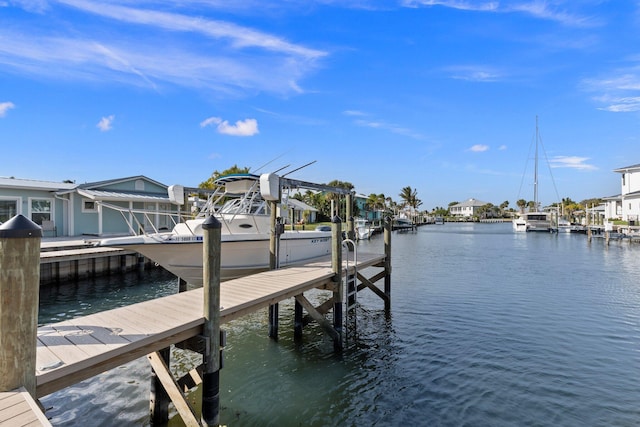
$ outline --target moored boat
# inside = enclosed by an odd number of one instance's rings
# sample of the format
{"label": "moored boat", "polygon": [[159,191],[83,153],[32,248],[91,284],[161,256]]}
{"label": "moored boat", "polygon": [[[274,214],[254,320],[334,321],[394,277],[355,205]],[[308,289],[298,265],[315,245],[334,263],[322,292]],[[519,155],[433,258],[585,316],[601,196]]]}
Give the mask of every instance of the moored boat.
{"label": "moored boat", "polygon": [[[269,181],[275,174],[265,174],[261,176],[253,174],[235,174],[219,178],[216,182],[220,189],[210,197],[206,205],[196,218],[176,224],[170,232],[154,233],[132,236],[108,238],[98,241],[98,245],[124,248],[133,250],[152,260],[188,283],[198,286],[203,284],[203,240],[204,236],[202,225],[209,216],[213,215],[221,222],[221,279],[226,280],[265,270],[270,267],[271,204],[263,196],[265,191],[263,187],[272,185]],[[287,230],[280,233],[277,257],[278,267],[310,261],[331,254],[331,232],[318,230]]]}
{"label": "moored boat", "polygon": [[552,213],[544,211],[539,211],[538,190],[538,145],[539,139],[538,124],[538,120],[536,116],[535,154],[534,179],[534,190],[533,211],[525,212],[520,213],[512,222],[514,232],[546,232],[555,231],[552,225]]}

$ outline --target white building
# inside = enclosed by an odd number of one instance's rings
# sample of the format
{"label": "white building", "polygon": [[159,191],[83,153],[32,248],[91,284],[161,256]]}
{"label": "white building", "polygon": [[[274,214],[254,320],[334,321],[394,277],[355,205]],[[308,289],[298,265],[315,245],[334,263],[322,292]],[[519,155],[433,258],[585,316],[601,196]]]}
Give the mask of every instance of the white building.
{"label": "white building", "polygon": [[473,198],[471,198],[463,202],[453,205],[449,207],[449,211],[452,216],[464,217],[469,218],[475,216],[479,208],[488,204],[488,202],[481,201]]}
{"label": "white building", "polygon": [[603,198],[606,202],[605,209],[605,214],[606,218],[620,219],[624,221],[629,221],[631,225],[637,225],[640,217],[640,164],[629,166],[616,169],[613,171],[621,174],[621,194],[616,196],[608,197]]}

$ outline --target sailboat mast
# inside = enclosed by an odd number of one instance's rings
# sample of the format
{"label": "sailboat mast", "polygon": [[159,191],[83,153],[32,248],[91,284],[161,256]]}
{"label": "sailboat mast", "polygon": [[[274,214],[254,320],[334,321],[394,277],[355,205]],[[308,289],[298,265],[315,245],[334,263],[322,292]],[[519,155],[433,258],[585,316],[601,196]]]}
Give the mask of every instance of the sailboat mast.
{"label": "sailboat mast", "polygon": [[534,208],[536,212],[539,211],[538,204],[538,117],[536,114],[536,120],[535,151],[534,184]]}

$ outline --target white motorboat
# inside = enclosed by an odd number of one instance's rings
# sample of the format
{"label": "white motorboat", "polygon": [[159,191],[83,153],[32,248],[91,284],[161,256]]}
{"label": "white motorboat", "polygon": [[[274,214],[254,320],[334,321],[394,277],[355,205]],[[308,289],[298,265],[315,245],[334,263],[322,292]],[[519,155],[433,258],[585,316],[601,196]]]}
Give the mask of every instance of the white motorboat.
{"label": "white motorboat", "polygon": [[[235,174],[219,178],[215,183],[222,188],[210,197],[206,205],[197,217],[175,225],[172,231],[122,237],[106,238],[99,241],[97,245],[131,249],[145,256],[192,285],[201,286],[203,282],[203,235],[202,223],[211,215],[215,215],[222,225],[221,236],[221,279],[226,280],[269,269],[270,263],[270,240],[271,218],[270,205],[261,195],[261,177],[253,174]],[[308,230],[283,231],[279,238],[278,267],[310,261],[331,254],[331,233],[326,231]]]}
{"label": "white motorboat", "polygon": [[373,232],[373,229],[370,224],[368,224],[366,219],[362,218],[354,218],[354,227],[356,231],[356,238],[359,240],[368,240],[371,236]]}

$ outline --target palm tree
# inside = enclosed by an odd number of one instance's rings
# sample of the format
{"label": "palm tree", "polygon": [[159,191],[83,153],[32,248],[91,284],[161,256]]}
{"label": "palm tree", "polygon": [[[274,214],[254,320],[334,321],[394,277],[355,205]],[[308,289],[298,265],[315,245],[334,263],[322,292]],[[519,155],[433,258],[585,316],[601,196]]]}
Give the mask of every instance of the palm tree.
{"label": "palm tree", "polygon": [[507,207],[508,207],[509,203],[509,201],[503,201],[505,202],[501,203],[499,207],[500,211],[500,215],[503,217],[504,217],[504,212]]}
{"label": "palm tree", "polygon": [[368,209],[372,211],[383,212],[386,208],[386,199],[383,193],[379,194],[372,193],[368,197],[365,203]]}
{"label": "palm tree", "polygon": [[409,186],[404,187],[399,195],[404,201],[403,205],[411,207],[411,216],[415,216],[417,208],[422,205],[422,201],[417,198],[417,190],[413,189]]}
{"label": "palm tree", "polygon": [[527,204],[526,200],[522,199],[518,199],[520,200],[517,200],[516,204],[519,208],[520,209],[520,213],[522,214],[524,213],[524,209],[527,205]]}

